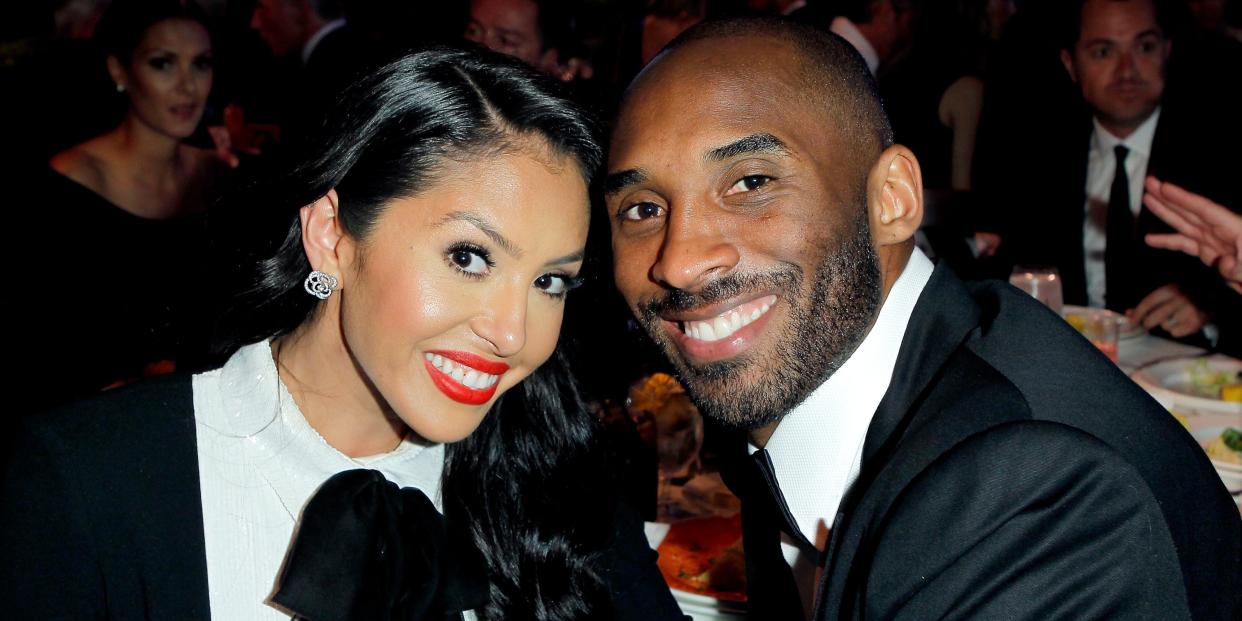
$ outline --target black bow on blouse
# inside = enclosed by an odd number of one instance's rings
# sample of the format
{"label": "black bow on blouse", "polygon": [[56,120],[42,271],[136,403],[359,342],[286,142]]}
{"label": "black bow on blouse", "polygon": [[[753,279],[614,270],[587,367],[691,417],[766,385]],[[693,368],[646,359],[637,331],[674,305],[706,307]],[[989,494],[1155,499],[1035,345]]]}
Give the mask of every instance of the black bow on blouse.
{"label": "black bow on blouse", "polygon": [[462,611],[481,608],[487,599],[488,585],[484,560],[467,535],[451,527],[421,490],[398,487],[375,470],[351,470],[334,475],[319,489],[306,506],[287,557],[273,602],[309,621],[403,621],[456,619]]}

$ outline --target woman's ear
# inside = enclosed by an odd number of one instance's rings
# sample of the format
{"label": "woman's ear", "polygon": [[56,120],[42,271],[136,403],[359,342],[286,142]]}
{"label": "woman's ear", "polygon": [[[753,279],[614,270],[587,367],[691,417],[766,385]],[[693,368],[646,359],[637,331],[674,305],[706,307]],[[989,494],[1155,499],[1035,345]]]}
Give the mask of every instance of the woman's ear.
{"label": "woman's ear", "polygon": [[869,208],[873,239],[878,247],[902,244],[912,239],[922,223],[923,211],[923,191],[920,167],[913,153],[906,147],[894,144],[884,151],[873,168],[869,180]]}
{"label": "woman's ear", "polygon": [[336,277],[343,288],[345,281],[342,267],[350,259],[341,255],[350,250],[341,243],[348,239],[337,216],[339,200],[334,188],[314,202],[301,208],[300,215],[303,247],[312,269],[328,273]]}
{"label": "woman's ear", "polygon": [[123,91],[129,87],[125,70],[117,56],[109,55],[106,60],[106,65],[111,79],[117,87],[118,92]]}

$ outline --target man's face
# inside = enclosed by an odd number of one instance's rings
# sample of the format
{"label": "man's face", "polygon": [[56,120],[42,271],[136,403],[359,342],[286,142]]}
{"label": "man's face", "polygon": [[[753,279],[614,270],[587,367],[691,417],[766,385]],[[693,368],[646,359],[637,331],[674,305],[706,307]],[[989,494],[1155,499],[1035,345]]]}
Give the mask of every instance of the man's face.
{"label": "man's face", "polygon": [[1164,71],[1170,48],[1156,19],[1154,4],[1149,0],[1089,0],[1083,5],[1081,32],[1072,52],[1062,52],[1062,60],[1071,76],[1080,86],[1083,96],[1103,125],[1123,139],[1149,117],[1159,104],[1164,88]]}
{"label": "man's face", "polygon": [[611,219],[616,283],[635,315],[676,366],[692,395],[706,413],[727,424],[751,430],[772,424],[801,401],[849,357],[869,328],[881,298],[879,269],[868,228],[865,202],[867,169],[850,156],[859,149],[843,141],[833,124],[844,122],[800,94],[807,87],[797,73],[798,56],[788,44],[771,38],[719,38],[687,44],[660,60],[639,78],[622,106],[611,147],[605,204]]}
{"label": "man's face", "polygon": [[465,39],[479,43],[492,50],[518,58],[537,68],[541,66],[543,43],[539,27],[539,6],[532,0],[472,0],[470,7],[470,21],[464,34]]}
{"label": "man's face", "polygon": [[257,0],[250,25],[260,36],[278,58],[298,53],[310,36],[305,31],[303,15],[304,8],[303,4],[289,0]]}

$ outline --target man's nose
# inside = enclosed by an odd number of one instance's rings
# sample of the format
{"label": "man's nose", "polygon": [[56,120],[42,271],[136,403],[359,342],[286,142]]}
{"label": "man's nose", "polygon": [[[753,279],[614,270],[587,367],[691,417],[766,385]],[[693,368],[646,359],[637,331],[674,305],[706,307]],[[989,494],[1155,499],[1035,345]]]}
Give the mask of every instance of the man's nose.
{"label": "man's nose", "polygon": [[1120,77],[1129,78],[1137,75],[1137,63],[1134,52],[1128,51],[1121,51],[1118,56],[1118,62],[1116,70]]}
{"label": "man's nose", "polygon": [[691,210],[670,217],[659,256],[651,271],[652,279],[671,288],[693,291],[720,275],[732,271],[741,259],[739,249],[721,230],[719,220],[709,218],[700,210]]}

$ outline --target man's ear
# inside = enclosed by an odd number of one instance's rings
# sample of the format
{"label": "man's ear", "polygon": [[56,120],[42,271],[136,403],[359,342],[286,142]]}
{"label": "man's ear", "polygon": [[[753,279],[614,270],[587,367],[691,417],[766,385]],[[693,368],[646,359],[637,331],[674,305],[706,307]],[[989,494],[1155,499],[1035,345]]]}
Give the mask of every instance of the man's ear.
{"label": "man's ear", "polygon": [[877,247],[902,244],[912,239],[922,222],[923,210],[923,191],[920,167],[913,153],[906,147],[894,144],[884,151],[872,169],[868,184],[870,223],[873,237]]}
{"label": "man's ear", "polygon": [[339,202],[337,193],[333,189],[314,202],[301,208],[300,214],[303,247],[312,269],[328,273],[336,277],[343,288],[346,283],[344,269],[352,260],[352,248],[337,216]]}
{"label": "man's ear", "polygon": [[1071,80],[1076,83],[1078,82],[1077,74],[1074,65],[1074,61],[1072,56],[1069,51],[1063,48],[1060,52],[1060,59]]}

